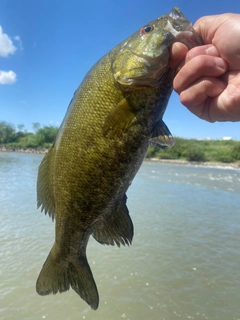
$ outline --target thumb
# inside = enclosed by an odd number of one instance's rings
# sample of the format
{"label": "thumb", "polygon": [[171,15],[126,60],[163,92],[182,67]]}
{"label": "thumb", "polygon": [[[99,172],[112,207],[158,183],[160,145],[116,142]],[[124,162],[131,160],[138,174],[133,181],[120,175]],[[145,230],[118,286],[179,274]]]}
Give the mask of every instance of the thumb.
{"label": "thumb", "polygon": [[220,24],[222,20],[222,15],[214,15],[210,16],[204,16],[197,20],[193,27],[202,38],[205,44],[212,44],[213,42],[214,37]]}
{"label": "thumb", "polygon": [[223,14],[203,17],[196,21],[194,25],[195,30],[197,31],[202,38],[205,44],[213,44],[217,49],[221,57],[228,62],[229,66],[229,70],[238,70],[240,67],[239,51],[240,35],[239,31],[240,29],[240,15],[229,13],[225,13],[227,14]]}

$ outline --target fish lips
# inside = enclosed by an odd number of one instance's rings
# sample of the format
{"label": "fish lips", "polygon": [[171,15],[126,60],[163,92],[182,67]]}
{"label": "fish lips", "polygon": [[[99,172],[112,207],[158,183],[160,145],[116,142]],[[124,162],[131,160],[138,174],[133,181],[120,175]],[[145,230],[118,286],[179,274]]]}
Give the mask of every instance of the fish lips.
{"label": "fish lips", "polygon": [[174,42],[180,42],[184,44],[190,49],[196,46],[200,46],[204,44],[203,40],[202,39],[192,26],[190,23],[186,31],[179,33],[176,37],[176,41]]}

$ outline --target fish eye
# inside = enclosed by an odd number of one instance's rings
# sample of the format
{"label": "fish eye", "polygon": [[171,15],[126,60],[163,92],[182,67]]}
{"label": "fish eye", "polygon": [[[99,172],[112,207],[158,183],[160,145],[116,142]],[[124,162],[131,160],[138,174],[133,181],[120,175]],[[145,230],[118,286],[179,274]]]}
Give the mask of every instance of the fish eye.
{"label": "fish eye", "polygon": [[153,26],[147,25],[149,26],[145,26],[141,29],[140,33],[142,34],[146,34],[152,31],[154,28]]}
{"label": "fish eye", "polygon": [[174,28],[176,31],[181,31],[181,26],[175,25]]}

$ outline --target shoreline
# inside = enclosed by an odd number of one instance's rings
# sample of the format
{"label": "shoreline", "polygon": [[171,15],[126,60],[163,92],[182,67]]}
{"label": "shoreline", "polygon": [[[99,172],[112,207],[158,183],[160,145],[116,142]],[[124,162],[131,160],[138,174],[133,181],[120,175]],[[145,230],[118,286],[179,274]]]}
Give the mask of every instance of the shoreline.
{"label": "shoreline", "polygon": [[[191,161],[176,159],[169,159],[149,158],[145,158],[144,161],[147,162],[152,162],[167,163],[172,164],[189,165],[193,165],[209,167],[222,167],[226,168],[227,167],[235,168],[240,168],[240,161],[233,162],[229,163],[221,162],[212,162],[208,161],[204,162]],[[10,147],[0,146],[0,153],[3,152],[27,153],[32,154],[46,154],[49,150],[49,148],[26,148]]]}
{"label": "shoreline", "polygon": [[167,163],[174,164],[189,165],[193,165],[209,167],[219,167],[230,168],[228,167],[235,168],[240,168],[240,161],[233,162],[229,163],[221,162],[213,162],[209,161],[203,162],[199,161],[191,161],[176,159],[167,159],[149,158],[145,158],[145,160],[143,161],[150,162],[154,162]]}
{"label": "shoreline", "polygon": [[24,148],[14,147],[10,147],[0,146],[0,152],[10,152],[23,153],[40,154],[46,154],[49,150],[49,148]]}

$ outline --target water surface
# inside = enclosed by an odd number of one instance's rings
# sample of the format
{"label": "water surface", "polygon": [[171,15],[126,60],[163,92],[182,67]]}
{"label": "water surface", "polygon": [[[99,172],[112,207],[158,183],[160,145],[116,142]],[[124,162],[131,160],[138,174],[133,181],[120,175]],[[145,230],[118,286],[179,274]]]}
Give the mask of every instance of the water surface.
{"label": "water surface", "polygon": [[54,225],[50,218],[36,209],[36,188],[37,168],[43,156],[37,155],[10,153],[0,153],[0,319],[30,319],[44,319],[73,320],[77,319],[100,320],[126,319],[133,320],[167,320],[188,319],[235,320],[240,318],[240,170],[227,168],[214,168],[145,162],[128,190],[128,207],[136,230],[132,247],[114,247],[102,246],[92,239],[87,250],[88,257],[100,295],[100,303],[98,311],[92,311],[86,303],[72,290],[66,293],[42,297],[35,292],[36,279],[54,240]]}

